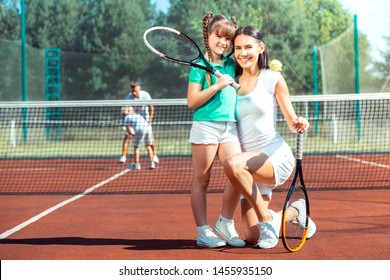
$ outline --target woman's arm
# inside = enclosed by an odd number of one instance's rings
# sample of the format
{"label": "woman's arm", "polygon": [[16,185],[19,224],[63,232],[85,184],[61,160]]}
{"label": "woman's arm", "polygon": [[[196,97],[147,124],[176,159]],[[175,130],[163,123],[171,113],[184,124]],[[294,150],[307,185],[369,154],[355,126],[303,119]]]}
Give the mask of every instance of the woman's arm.
{"label": "woman's arm", "polygon": [[275,96],[280,107],[287,124],[291,131],[295,133],[298,132],[304,132],[309,127],[309,123],[307,119],[303,117],[299,116],[299,118],[296,114],[291,101],[288,88],[284,78],[281,78],[277,83],[275,89]]}

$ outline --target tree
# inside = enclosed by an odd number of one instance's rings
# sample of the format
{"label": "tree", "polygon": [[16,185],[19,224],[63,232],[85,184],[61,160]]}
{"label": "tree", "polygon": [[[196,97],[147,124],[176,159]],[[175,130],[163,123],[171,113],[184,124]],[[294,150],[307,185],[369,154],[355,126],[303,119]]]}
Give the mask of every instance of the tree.
{"label": "tree", "polygon": [[386,43],[387,45],[387,49],[383,51],[380,51],[381,56],[383,60],[376,61],[374,62],[373,73],[374,77],[376,78],[376,82],[381,86],[377,87],[380,88],[380,92],[390,92],[390,36],[385,36]]}
{"label": "tree", "polygon": [[20,79],[16,79],[16,77],[20,77],[21,70],[20,65],[20,43],[11,41],[14,40],[18,40],[20,32],[20,18],[17,6],[16,0],[7,2],[3,1],[0,2],[0,62],[2,66],[0,69],[0,100],[17,100],[21,98],[21,92]]}
{"label": "tree", "polygon": [[[146,89],[151,92],[154,98],[186,98],[189,68],[162,60],[148,50],[143,43],[143,32],[152,25],[164,25],[178,29],[186,33],[198,43],[203,51],[202,18],[207,11],[237,17],[239,26],[252,25],[259,29],[263,34],[272,59],[280,59],[283,64],[283,75],[286,79],[292,94],[312,94],[312,50],[314,45],[321,46],[331,41],[350,27],[352,22],[352,17],[337,0],[222,0],[218,1],[196,0],[170,0],[170,9],[166,12],[156,12],[156,7],[151,1],[129,0],[26,0],[26,25],[28,49],[28,58],[29,96],[43,99],[42,84],[44,80],[43,65],[43,53],[45,48],[61,48],[62,84],[61,96],[63,100],[84,99],[122,99],[128,88],[130,80],[139,79]],[[0,98],[16,100],[20,99],[20,21],[19,0],[0,1],[0,55],[0,60],[4,66],[0,71]],[[386,63],[375,66],[378,71],[372,71],[371,60],[368,54],[369,47],[367,39],[362,33],[359,37],[361,70],[365,78],[373,84],[378,83],[378,75],[386,75]],[[350,45],[333,63],[335,74],[344,66],[353,64],[353,59],[347,56],[354,52]],[[342,80],[335,80],[341,93],[349,89],[353,83],[353,71],[335,77]]]}
{"label": "tree", "polygon": [[149,5],[149,1],[143,1],[139,0],[135,1],[118,0],[114,1],[106,0],[91,1],[86,5],[82,19],[79,26],[76,38],[78,38],[77,44],[90,53],[94,53],[91,57],[91,65],[88,69],[88,74],[90,77],[86,84],[86,88],[92,89],[89,98],[95,99],[97,95],[103,98],[115,99],[116,98],[123,98],[124,93],[132,79],[140,79],[149,63],[148,59],[145,58],[148,52],[143,43],[143,33],[149,27],[149,23],[152,17],[152,13],[143,7]]}
{"label": "tree", "polygon": [[324,44],[332,40],[337,37],[345,31],[352,23],[352,18],[348,11],[342,7],[340,1],[336,0],[298,0],[299,5],[304,7],[303,13],[305,17],[313,19],[312,24],[314,24],[317,31],[316,33],[314,42],[319,45]]}
{"label": "tree", "polygon": [[15,40],[19,39],[20,29],[20,17],[17,4],[18,4],[19,0],[12,0],[8,1],[0,1],[0,39]]}
{"label": "tree", "polygon": [[[284,65],[283,73],[289,85],[292,94],[312,94],[312,50],[314,45],[323,43],[343,32],[352,21],[350,15],[343,9],[338,1],[332,0],[264,0],[260,1],[254,0],[235,1],[227,0],[215,2],[198,0],[193,1],[171,0],[168,15],[160,15],[159,22],[179,29],[190,35],[197,42],[203,46],[203,42],[201,28],[203,15],[208,11],[230,15],[234,15],[238,20],[238,26],[253,25],[263,33],[266,43],[269,48],[272,59],[280,59]],[[180,84],[180,90],[170,89],[171,92],[183,91],[184,98],[188,74],[187,70],[181,72],[174,66],[164,65],[165,70],[174,68],[175,77],[181,77],[171,82],[168,75],[163,88],[170,87],[171,84]]]}
{"label": "tree", "polygon": [[312,75],[311,62],[311,53],[313,42],[313,37],[317,30],[312,23],[312,19],[302,16],[304,13],[304,7],[300,6],[298,1],[289,1],[277,0],[275,1],[263,0],[261,4],[262,10],[261,14],[263,19],[262,26],[262,31],[272,59],[277,59],[281,61],[283,65],[283,74],[286,79],[292,94],[306,94],[311,92],[311,79]]}
{"label": "tree", "polygon": [[148,61],[144,59],[147,51],[143,44],[142,37],[144,31],[148,27],[152,17],[152,12],[144,7],[148,7],[150,1],[135,0],[131,1],[121,0],[85,0],[81,1],[65,0],[42,0],[38,1],[26,1],[27,27],[27,41],[34,47],[41,49],[54,47],[61,49],[62,57],[62,99],[108,99],[123,98],[131,79],[135,79],[142,75],[148,65]]}

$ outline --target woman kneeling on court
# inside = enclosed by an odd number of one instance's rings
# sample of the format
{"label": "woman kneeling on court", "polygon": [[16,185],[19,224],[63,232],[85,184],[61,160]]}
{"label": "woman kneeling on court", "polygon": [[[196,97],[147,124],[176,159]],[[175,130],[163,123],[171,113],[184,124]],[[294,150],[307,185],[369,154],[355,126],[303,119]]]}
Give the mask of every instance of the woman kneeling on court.
{"label": "woman kneeling on court", "polygon": [[[241,205],[242,220],[247,243],[257,244],[256,248],[274,248],[278,243],[281,220],[281,214],[268,209],[271,198],[273,188],[284,183],[294,171],[295,159],[290,147],[284,140],[276,129],[276,117],[277,109],[279,105],[290,130],[295,133],[306,131],[309,126],[307,119],[297,116],[290,100],[287,85],[280,72],[271,71],[268,66],[269,56],[267,48],[259,31],[253,27],[247,26],[238,29],[235,34],[234,41],[234,53],[236,61],[236,76],[241,87],[238,93],[236,107],[238,122],[238,130],[243,152],[227,159],[224,163],[224,170],[232,185],[242,194]],[[314,234],[315,226],[310,219],[308,238]]]}

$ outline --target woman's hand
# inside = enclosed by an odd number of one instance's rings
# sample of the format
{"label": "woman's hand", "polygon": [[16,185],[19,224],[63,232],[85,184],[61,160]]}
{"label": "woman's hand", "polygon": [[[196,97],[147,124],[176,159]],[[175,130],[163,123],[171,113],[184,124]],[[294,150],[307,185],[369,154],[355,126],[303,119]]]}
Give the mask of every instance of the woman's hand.
{"label": "woman's hand", "polygon": [[292,125],[296,132],[301,133],[305,132],[309,127],[309,123],[307,119],[303,117],[299,116],[296,120],[293,120]]}

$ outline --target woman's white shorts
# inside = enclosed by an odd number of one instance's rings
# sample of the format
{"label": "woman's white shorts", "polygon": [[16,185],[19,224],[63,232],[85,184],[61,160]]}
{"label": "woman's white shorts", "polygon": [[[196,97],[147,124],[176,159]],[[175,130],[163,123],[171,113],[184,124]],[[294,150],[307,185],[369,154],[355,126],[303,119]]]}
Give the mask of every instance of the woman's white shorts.
{"label": "woman's white shorts", "polygon": [[282,144],[272,145],[268,146],[265,150],[260,148],[257,151],[264,153],[269,157],[272,163],[274,171],[275,177],[275,184],[265,184],[261,182],[256,181],[255,183],[259,190],[262,195],[267,195],[272,196],[272,189],[284,183],[288,180],[292,173],[295,167],[295,158],[290,147],[287,143],[283,142]]}

